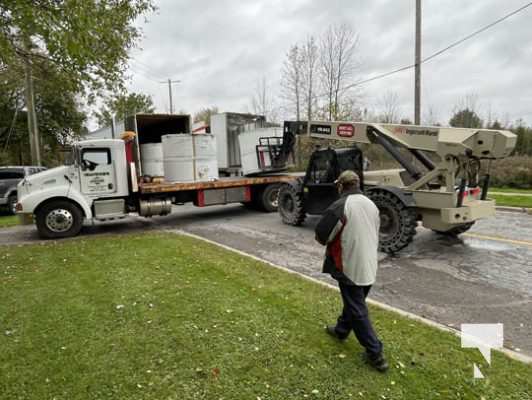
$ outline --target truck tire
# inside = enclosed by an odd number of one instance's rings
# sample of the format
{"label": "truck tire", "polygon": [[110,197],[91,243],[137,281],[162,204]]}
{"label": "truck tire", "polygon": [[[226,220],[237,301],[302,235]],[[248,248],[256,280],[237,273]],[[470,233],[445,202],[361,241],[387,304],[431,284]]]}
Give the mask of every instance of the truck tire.
{"label": "truck tire", "polygon": [[469,223],[468,223],[456,226],[447,231],[440,231],[434,230],[434,232],[444,235],[451,236],[457,236],[468,231],[474,224],[476,222],[471,222]]}
{"label": "truck tire", "polygon": [[18,200],[16,194],[12,195],[10,195],[8,199],[8,212],[15,216],[16,213],[16,205]]}
{"label": "truck tire", "polygon": [[306,213],[304,207],[302,193],[297,190],[292,184],[283,184],[280,188],[278,198],[278,210],[282,220],[286,224],[296,226],[302,225],[306,217]]}
{"label": "truck tire", "polygon": [[39,208],[36,214],[36,223],[38,231],[40,237],[47,239],[52,239],[70,237],[76,236],[80,232],[83,221],[83,214],[80,208],[71,202],[64,200],[54,200],[45,204]]}
{"label": "truck tire", "polygon": [[417,216],[415,208],[406,206],[395,194],[385,190],[374,190],[369,193],[370,199],[375,203],[379,210],[380,214],[379,250],[386,253],[395,253],[409,245],[412,241],[416,233],[417,221]]}
{"label": "truck tire", "polygon": [[260,205],[263,210],[267,212],[274,212],[278,210],[278,205],[279,193],[281,185],[279,184],[270,184],[263,189],[260,194]]}

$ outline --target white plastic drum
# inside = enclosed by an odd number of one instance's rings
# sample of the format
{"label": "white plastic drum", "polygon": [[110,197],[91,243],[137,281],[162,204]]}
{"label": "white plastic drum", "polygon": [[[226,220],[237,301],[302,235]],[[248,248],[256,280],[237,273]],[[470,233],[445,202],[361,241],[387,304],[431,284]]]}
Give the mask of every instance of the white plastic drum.
{"label": "white plastic drum", "polygon": [[142,171],[144,175],[149,175],[153,177],[159,177],[164,176],[163,158],[162,143],[148,143],[140,145],[142,167]]}
{"label": "white plastic drum", "polygon": [[211,135],[201,135],[177,134],[175,135],[166,135],[162,137],[163,156],[164,172],[165,180],[171,182],[211,181],[218,178],[218,174],[215,138]]}

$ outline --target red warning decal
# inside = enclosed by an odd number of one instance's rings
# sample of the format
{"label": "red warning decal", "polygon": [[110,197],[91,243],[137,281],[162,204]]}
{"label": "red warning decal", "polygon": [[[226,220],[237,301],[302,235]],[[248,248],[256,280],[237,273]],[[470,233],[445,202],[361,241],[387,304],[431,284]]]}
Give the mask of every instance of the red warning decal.
{"label": "red warning decal", "polygon": [[354,135],[354,126],[350,124],[339,124],[337,127],[337,135],[341,137],[353,137]]}

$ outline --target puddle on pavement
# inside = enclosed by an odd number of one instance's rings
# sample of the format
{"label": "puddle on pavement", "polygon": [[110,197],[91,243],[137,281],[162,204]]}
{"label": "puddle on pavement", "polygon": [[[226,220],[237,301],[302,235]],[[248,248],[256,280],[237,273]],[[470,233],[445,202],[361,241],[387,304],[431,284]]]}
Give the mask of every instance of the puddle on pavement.
{"label": "puddle on pavement", "polygon": [[485,250],[489,250],[498,252],[505,251],[510,251],[515,248],[515,246],[508,244],[500,242],[483,239],[478,239],[468,237],[463,239],[464,244],[476,249]]}

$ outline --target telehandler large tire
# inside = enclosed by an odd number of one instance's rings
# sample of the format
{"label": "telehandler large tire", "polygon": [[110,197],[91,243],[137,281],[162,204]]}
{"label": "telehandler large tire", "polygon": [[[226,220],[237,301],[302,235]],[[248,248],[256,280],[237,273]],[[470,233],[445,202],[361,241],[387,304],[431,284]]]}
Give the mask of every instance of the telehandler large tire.
{"label": "telehandler large tire", "polygon": [[306,217],[306,213],[304,207],[302,194],[294,185],[288,184],[283,184],[279,190],[278,201],[278,210],[282,220],[286,224],[296,226],[302,225]]}
{"label": "telehandler large tire", "polygon": [[384,190],[372,190],[368,195],[379,209],[380,218],[379,250],[386,253],[395,253],[404,248],[411,243],[416,233],[417,221],[417,215],[415,208],[406,206],[394,193]]}

